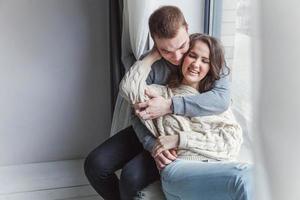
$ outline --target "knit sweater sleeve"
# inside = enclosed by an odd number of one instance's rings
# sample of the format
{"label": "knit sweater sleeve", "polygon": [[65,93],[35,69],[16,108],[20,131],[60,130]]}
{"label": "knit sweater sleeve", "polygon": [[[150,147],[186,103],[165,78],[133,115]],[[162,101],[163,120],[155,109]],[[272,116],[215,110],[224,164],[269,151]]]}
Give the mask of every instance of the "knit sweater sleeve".
{"label": "knit sweater sleeve", "polygon": [[[147,88],[151,88],[155,90],[156,90],[156,87],[154,87],[147,85],[146,81],[149,74],[151,70],[151,66],[156,60],[156,58],[152,56],[147,56],[142,60],[136,61],[136,62],[129,70],[125,75],[122,80],[119,87],[119,91],[120,95],[124,98],[131,104],[135,104],[141,102],[147,101],[149,99],[145,94],[145,89]],[[145,120],[141,119],[142,123],[157,137],[158,133],[152,120]]]}
{"label": "knit sweater sleeve", "polygon": [[195,153],[211,158],[219,160],[232,160],[236,158],[240,149],[241,145],[243,141],[242,136],[242,130],[238,123],[234,121],[226,119],[225,120],[217,117],[211,116],[208,122],[212,126],[206,129],[199,130],[193,129],[189,131],[183,131],[179,132],[179,149],[187,149]]}

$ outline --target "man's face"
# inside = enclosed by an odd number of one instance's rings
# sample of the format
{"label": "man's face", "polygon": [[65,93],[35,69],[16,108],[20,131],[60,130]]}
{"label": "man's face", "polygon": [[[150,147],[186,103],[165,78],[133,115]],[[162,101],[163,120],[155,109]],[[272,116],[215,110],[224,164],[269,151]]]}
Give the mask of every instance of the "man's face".
{"label": "man's face", "polygon": [[189,36],[187,30],[187,28],[183,26],[178,31],[177,35],[173,38],[169,39],[159,38],[154,37],[154,39],[156,46],[162,57],[171,63],[175,65],[179,65],[180,64],[184,54],[188,51],[189,47]]}

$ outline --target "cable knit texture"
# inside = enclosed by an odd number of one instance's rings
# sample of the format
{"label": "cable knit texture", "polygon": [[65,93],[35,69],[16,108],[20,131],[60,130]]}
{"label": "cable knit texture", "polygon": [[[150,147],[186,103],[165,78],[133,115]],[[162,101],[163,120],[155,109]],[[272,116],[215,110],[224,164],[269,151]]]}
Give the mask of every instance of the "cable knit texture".
{"label": "cable knit texture", "polygon": [[[154,135],[156,137],[167,135],[179,135],[178,157],[183,159],[202,160],[207,160],[212,161],[223,160],[232,161],[236,159],[242,143],[242,130],[238,123],[237,123],[231,110],[230,109],[219,115],[206,116],[202,117],[188,117],[171,114],[166,115],[153,120],[141,120]],[[200,93],[195,89],[186,85],[181,85],[177,88],[169,88],[165,86],[152,84],[147,86],[146,81],[147,77],[151,69],[152,59],[147,57],[143,60],[137,61],[124,76],[120,84],[120,93],[126,100],[132,104],[148,100],[148,98],[145,94],[145,89],[149,88],[153,90],[163,97],[168,98],[175,96],[194,95]]]}

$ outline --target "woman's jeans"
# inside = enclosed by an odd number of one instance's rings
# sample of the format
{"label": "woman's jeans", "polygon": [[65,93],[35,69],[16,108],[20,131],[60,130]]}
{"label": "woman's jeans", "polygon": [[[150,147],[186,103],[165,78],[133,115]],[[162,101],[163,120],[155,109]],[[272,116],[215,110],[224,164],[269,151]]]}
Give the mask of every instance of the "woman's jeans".
{"label": "woman's jeans", "polygon": [[[121,199],[123,200],[132,199],[137,193],[139,191],[149,184],[159,179],[159,174],[155,164],[155,162],[150,153],[143,149],[142,145],[139,141],[132,127],[123,130],[107,140],[91,152],[86,159],[84,166],[85,173],[91,185],[105,200],[117,200]],[[115,173],[118,169],[122,169],[121,175],[119,180]]]}
{"label": "woman's jeans", "polygon": [[165,167],[161,172],[161,178],[163,190],[168,200],[251,200],[253,196],[252,187],[252,166],[249,164],[234,163],[226,162],[207,162],[178,159]]}

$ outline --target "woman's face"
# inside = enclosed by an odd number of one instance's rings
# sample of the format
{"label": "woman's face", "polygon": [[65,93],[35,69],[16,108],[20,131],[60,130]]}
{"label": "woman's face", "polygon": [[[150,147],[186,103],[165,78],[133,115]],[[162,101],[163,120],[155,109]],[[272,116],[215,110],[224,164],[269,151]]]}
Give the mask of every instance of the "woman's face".
{"label": "woman's face", "polygon": [[188,53],[184,59],[182,66],[182,69],[183,79],[182,83],[190,86],[193,87],[198,90],[200,81],[206,76],[209,71],[210,67],[210,59],[209,61],[210,52],[209,48],[204,42],[200,41],[196,41],[195,45],[194,46]]}

